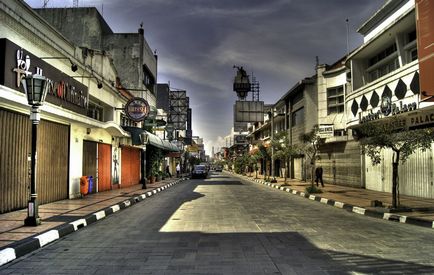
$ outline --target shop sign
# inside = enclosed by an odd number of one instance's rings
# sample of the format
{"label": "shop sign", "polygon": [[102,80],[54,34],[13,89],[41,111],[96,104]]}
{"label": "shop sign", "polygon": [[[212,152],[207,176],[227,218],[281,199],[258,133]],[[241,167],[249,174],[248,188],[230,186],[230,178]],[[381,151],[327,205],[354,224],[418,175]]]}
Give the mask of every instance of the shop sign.
{"label": "shop sign", "polygon": [[434,125],[434,111],[430,111],[432,112],[421,112],[415,115],[409,116],[407,119],[407,127],[412,128],[420,127],[420,126],[424,125],[428,126],[429,125]]}
{"label": "shop sign", "polygon": [[320,124],[318,128],[318,135],[322,138],[326,138],[333,137],[334,135],[334,125],[332,124]]}
{"label": "shop sign", "polygon": [[359,123],[364,123],[370,121],[376,120],[387,117],[391,115],[392,116],[411,111],[416,110],[418,106],[416,102],[404,103],[401,101],[393,103],[391,101],[391,97],[386,96],[382,98],[381,103],[379,110],[375,112],[371,109],[367,115],[363,116],[362,117],[362,113],[359,113]]}
{"label": "shop sign", "polygon": [[89,100],[88,89],[86,86],[37,57],[29,52],[6,39],[0,39],[0,60],[4,61],[3,67],[0,71],[0,84],[23,92],[21,85],[21,80],[27,76],[36,75],[44,76],[52,81],[47,96],[46,101],[53,104],[81,114],[86,115]]}
{"label": "shop sign", "polygon": [[247,142],[247,136],[245,135],[235,135],[234,138],[235,144],[246,144]]}
{"label": "shop sign", "polygon": [[126,103],[125,108],[125,112],[128,117],[132,120],[138,122],[145,120],[149,113],[150,108],[148,102],[144,99],[139,97],[136,97],[132,98]]}

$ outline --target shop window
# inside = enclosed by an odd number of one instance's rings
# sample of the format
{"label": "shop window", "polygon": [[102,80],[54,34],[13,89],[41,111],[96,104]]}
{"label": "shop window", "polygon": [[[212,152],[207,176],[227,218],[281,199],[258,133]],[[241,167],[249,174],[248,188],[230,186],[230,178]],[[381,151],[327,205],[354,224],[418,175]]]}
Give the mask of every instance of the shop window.
{"label": "shop window", "polygon": [[303,107],[293,112],[291,117],[292,127],[298,126],[303,124],[304,120],[304,109]]}
{"label": "shop window", "polygon": [[337,86],[339,87],[328,88],[327,91],[327,108],[328,114],[339,113],[343,113],[344,111],[344,91],[343,86]]}

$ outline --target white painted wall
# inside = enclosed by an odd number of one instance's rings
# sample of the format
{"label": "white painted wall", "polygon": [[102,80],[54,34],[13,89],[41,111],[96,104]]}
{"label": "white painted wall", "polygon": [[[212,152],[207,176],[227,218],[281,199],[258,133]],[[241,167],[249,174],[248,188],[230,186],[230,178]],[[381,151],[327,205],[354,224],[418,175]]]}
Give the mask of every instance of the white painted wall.
{"label": "white painted wall", "polygon": [[387,18],[377,26],[374,28],[364,36],[364,43],[365,43],[373,38],[380,33],[386,28],[392,24],[401,16],[411,10],[415,8],[415,2],[414,0],[410,0],[400,8],[393,13]]}

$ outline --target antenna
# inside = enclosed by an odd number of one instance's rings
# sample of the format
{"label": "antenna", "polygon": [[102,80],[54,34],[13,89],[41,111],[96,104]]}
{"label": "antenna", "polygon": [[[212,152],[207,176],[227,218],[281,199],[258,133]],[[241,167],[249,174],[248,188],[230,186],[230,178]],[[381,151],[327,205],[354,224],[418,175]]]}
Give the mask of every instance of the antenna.
{"label": "antenna", "polygon": [[347,17],[346,22],[346,27],[347,31],[346,36],[346,40],[347,54],[347,58],[349,54],[349,20]]}
{"label": "antenna", "polygon": [[78,1],[80,0],[73,0],[73,7],[76,8],[78,7]]}
{"label": "antenna", "polygon": [[44,0],[44,4],[43,4],[42,8],[46,8],[49,1],[50,0]]}

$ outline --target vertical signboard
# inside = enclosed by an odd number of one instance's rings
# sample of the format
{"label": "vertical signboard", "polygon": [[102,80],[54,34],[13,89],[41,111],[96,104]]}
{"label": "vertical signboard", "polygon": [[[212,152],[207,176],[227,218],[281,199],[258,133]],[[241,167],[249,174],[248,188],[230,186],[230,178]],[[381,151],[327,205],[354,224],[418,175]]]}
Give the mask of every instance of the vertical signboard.
{"label": "vertical signboard", "polygon": [[417,34],[418,54],[420,78],[420,84],[421,98],[422,100],[430,98],[434,96],[434,78],[432,77],[434,70],[434,28],[433,30],[434,22],[434,1],[430,0],[416,0],[416,22]]}

